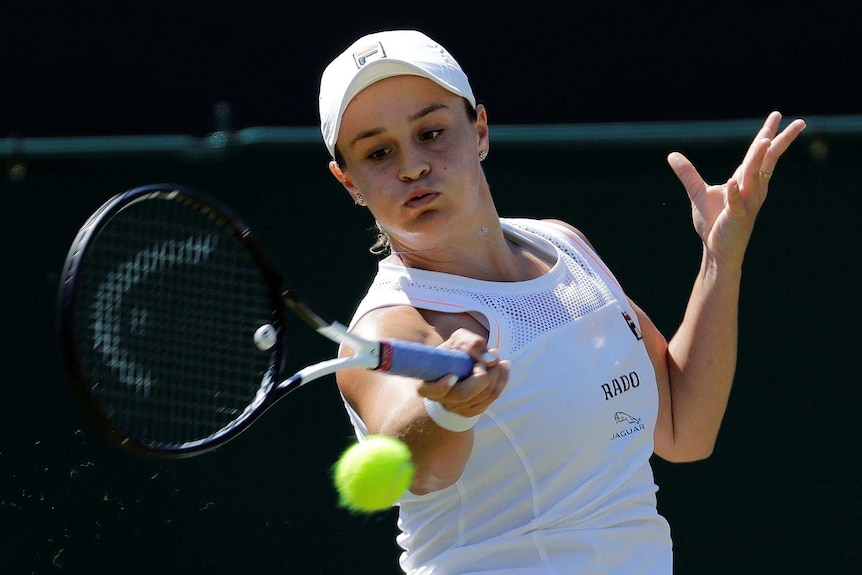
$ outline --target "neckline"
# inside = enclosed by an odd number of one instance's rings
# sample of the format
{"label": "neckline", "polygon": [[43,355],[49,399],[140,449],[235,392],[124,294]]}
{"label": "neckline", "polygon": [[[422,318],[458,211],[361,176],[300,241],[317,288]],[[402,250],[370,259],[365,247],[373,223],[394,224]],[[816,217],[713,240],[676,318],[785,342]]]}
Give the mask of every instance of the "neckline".
{"label": "neckline", "polygon": [[556,245],[532,231],[521,228],[501,218],[501,223],[505,238],[526,249],[549,265],[548,271],[534,278],[518,281],[504,281],[484,280],[460,275],[405,266],[398,258],[388,257],[380,261],[379,266],[392,268],[417,280],[425,278],[431,281],[463,287],[469,284],[480,286],[484,290],[489,290],[505,292],[529,289],[541,289],[546,283],[555,281],[564,266],[562,252]]}

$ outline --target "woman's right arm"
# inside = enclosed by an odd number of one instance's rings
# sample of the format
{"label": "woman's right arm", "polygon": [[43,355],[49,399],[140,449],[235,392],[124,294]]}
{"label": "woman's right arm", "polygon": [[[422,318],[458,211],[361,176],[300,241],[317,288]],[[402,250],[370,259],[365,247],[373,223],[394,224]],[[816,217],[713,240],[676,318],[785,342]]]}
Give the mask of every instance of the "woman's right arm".
{"label": "woman's right arm", "polygon": [[[452,431],[439,425],[429,416],[423,397],[435,401],[447,412],[466,417],[482,414],[501,393],[508,379],[509,365],[507,361],[498,361],[487,348],[487,341],[483,336],[470,329],[474,321],[468,316],[422,312],[408,306],[392,306],[371,311],[358,321],[352,331],[360,336],[372,339],[398,339],[465,351],[476,359],[477,364],[471,377],[451,386],[447,376],[433,383],[369,370],[346,370],[337,374],[339,390],[362,419],[372,434],[386,434],[403,440],[410,447],[416,472],[410,490],[418,496],[443,489],[457,481],[464,469],[473,447],[473,430]],[[349,347],[341,353],[349,353]]]}

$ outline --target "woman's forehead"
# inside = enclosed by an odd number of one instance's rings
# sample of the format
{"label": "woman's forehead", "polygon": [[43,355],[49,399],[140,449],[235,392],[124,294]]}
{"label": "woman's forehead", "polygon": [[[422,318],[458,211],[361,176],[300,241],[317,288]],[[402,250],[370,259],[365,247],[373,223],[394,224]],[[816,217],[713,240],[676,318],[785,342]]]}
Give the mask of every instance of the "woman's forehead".
{"label": "woman's forehead", "polygon": [[367,87],[354,97],[348,105],[343,115],[339,141],[348,133],[359,130],[377,129],[377,124],[383,122],[402,121],[409,122],[417,120],[431,108],[437,109],[454,108],[453,103],[462,101],[461,97],[454,94],[430,80],[416,76],[394,76],[379,81]]}

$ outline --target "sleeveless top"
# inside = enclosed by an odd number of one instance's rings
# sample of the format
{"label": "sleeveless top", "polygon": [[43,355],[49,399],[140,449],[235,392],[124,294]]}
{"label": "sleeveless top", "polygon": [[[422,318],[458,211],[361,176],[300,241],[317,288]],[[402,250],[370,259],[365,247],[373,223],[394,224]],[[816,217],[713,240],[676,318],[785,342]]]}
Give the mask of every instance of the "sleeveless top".
{"label": "sleeveless top", "polygon": [[[407,493],[398,503],[402,570],[412,575],[473,575],[672,574],[672,547],[668,523],[656,512],[656,487],[650,465],[658,406],[658,392],[653,368],[643,343],[635,314],[615,278],[589,246],[568,229],[552,223],[525,219],[501,219],[506,237],[525,246],[555,263],[547,274],[524,282],[492,282],[404,267],[393,257],[380,262],[376,277],[353,317],[351,325],[373,308],[395,305],[472,314],[489,329],[489,348],[498,348],[500,357],[511,361],[509,382],[500,397],[483,413],[474,429],[474,447],[462,476],[451,487],[422,496]],[[365,424],[345,400],[346,409],[360,441],[369,434]]]}

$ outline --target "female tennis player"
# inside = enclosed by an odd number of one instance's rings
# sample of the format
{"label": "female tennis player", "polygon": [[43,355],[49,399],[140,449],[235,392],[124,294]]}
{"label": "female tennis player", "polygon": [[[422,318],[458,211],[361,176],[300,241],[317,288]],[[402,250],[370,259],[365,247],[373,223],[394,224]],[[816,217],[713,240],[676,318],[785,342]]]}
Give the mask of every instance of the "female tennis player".
{"label": "female tennis player", "polygon": [[770,114],[729,179],[723,185],[708,185],[685,156],[673,152],[667,159],[691,199],[694,225],[703,243],[702,262],[681,324],[669,342],[627,295],[586,239],[575,227],[561,221],[500,218],[481,165],[490,148],[488,116],[454,57],[433,40],[416,31],[389,31],[362,37],[331,62],[323,74],[320,89],[321,129],[332,158],[329,169],[358,205],[368,207],[381,233],[375,251],[384,253],[375,280],[355,312],[350,329],[369,338],[397,338],[465,350],[478,361],[471,377],[456,384],[449,378],[427,382],[356,369],[338,374],[338,384],[357,435],[388,434],[404,439],[412,450],[417,473],[410,490],[399,502],[401,568],[409,574],[672,574],[672,545],[668,523],[657,511],[655,482],[649,460],[653,453],[669,461],[696,461],[712,454],[733,381],[737,352],[737,315],[743,257],[778,159],[806,125],[796,119],[779,132],[780,113]]}

